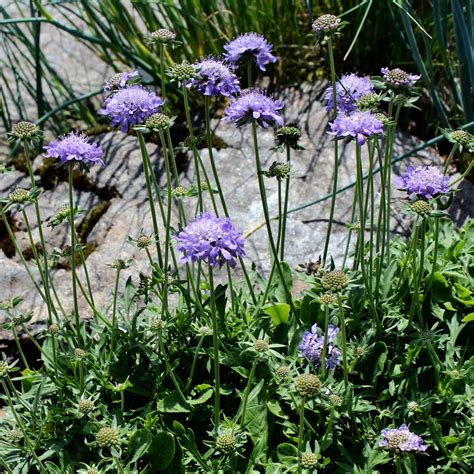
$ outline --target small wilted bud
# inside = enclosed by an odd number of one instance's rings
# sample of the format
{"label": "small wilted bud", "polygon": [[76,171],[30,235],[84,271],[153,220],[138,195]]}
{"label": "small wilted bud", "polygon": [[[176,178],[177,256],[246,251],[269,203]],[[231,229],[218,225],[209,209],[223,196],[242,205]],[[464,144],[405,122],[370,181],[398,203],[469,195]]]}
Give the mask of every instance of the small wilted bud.
{"label": "small wilted bud", "polygon": [[22,432],[17,429],[13,428],[15,429],[11,429],[7,434],[8,439],[13,443],[18,443],[23,439],[23,435]]}
{"label": "small wilted bud", "polygon": [[16,140],[27,141],[36,141],[41,137],[42,133],[38,126],[32,122],[26,121],[20,121],[12,126],[12,130],[9,134],[9,142],[15,142]]}
{"label": "small wilted bud", "polygon": [[164,28],[151,32],[150,37],[151,41],[157,43],[166,44],[172,42],[176,39],[176,34],[170,30],[165,28]]}
{"label": "small wilted bud", "polygon": [[150,329],[153,331],[158,331],[163,329],[165,325],[165,322],[161,319],[154,319],[150,324]]}
{"label": "small wilted bud", "polygon": [[80,348],[76,348],[75,350],[74,348],[74,357],[79,360],[80,360],[84,359],[87,353],[86,352],[86,351]]}
{"label": "small wilted bud", "polygon": [[313,22],[312,27],[313,31],[317,33],[325,33],[332,32],[338,29],[341,22],[341,19],[334,15],[330,14],[324,14],[319,17]]}
{"label": "small wilted bud", "polygon": [[269,348],[269,345],[267,341],[263,339],[258,339],[254,341],[253,346],[256,351],[262,353],[267,352]]}
{"label": "small wilted bud", "polygon": [[377,109],[380,97],[379,96],[379,95],[373,92],[364,95],[358,99],[356,103],[356,107],[361,111],[372,111]]}
{"label": "small wilted bud", "polygon": [[331,271],[327,272],[323,275],[321,279],[321,283],[324,289],[334,291],[338,291],[348,286],[349,280],[347,275],[344,271],[340,271],[334,270],[336,271]]}
{"label": "small wilted bud", "polygon": [[306,275],[314,276],[318,274],[320,272],[321,268],[321,260],[320,258],[316,261],[310,261],[304,264],[299,264],[299,267],[305,270]]}
{"label": "small wilted bud", "polygon": [[284,163],[275,161],[271,165],[268,171],[262,173],[266,176],[271,178],[274,177],[278,179],[280,181],[287,178],[290,174],[290,166],[288,163]]}
{"label": "small wilted bud", "polygon": [[418,200],[416,201],[415,201],[411,204],[410,209],[415,213],[421,216],[425,216],[429,214],[432,210],[432,208],[430,204],[426,201],[422,200]]}
{"label": "small wilted bud", "polygon": [[57,334],[60,330],[60,326],[57,324],[54,323],[48,326],[48,332],[52,335],[53,335]]}
{"label": "small wilted bud", "polygon": [[129,268],[132,262],[132,259],[125,260],[120,258],[106,264],[111,268],[114,268],[115,270],[120,271]]}
{"label": "small wilted bud", "polygon": [[312,374],[306,373],[298,376],[295,382],[296,388],[300,395],[304,397],[312,398],[319,394],[321,387],[321,382],[319,378]]}
{"label": "small wilted bud", "polygon": [[1,360],[0,363],[0,377],[5,377],[8,375],[10,368],[9,364],[4,360]]}
{"label": "small wilted bud", "polygon": [[275,369],[275,373],[276,377],[283,379],[288,378],[291,372],[289,367],[285,366],[280,366]]}
{"label": "small wilted bud", "polygon": [[151,245],[152,241],[150,237],[144,234],[142,234],[137,238],[136,243],[137,247],[141,249],[147,248],[147,247]]}
{"label": "small wilted bud", "polygon": [[221,434],[217,437],[216,443],[216,447],[221,451],[226,454],[230,454],[231,453],[235,450],[236,446],[236,439],[235,437],[232,433],[229,432]]}
{"label": "small wilted bud", "polygon": [[408,411],[412,413],[416,412],[419,408],[419,406],[417,402],[415,401],[411,401],[407,403],[407,407]]}
{"label": "small wilted bud", "polygon": [[174,80],[180,83],[195,78],[198,74],[195,66],[185,61],[184,62],[175,64],[168,69],[167,74]]}
{"label": "small wilted bud", "polygon": [[102,448],[107,447],[111,447],[116,446],[119,442],[119,433],[117,429],[112,427],[102,427],[97,433],[95,438],[98,445]]}
{"label": "small wilted bud", "polygon": [[69,205],[65,205],[56,210],[55,214],[51,217],[50,218],[47,225],[52,229],[59,225],[66,220],[68,220],[70,215],[70,209]]}
{"label": "small wilted bud", "polygon": [[337,296],[332,293],[331,293],[327,292],[329,293],[325,293],[319,297],[321,302],[322,303],[328,306],[333,304],[337,302]]}
{"label": "small wilted bud", "polygon": [[70,245],[66,244],[61,250],[61,256],[63,257],[67,257],[71,256],[72,252],[72,248]]}
{"label": "small wilted bud", "polygon": [[449,133],[449,138],[454,142],[464,145],[474,141],[474,135],[473,135],[466,131],[461,129],[457,130],[456,130]]}
{"label": "small wilted bud", "polygon": [[29,191],[26,189],[19,187],[16,188],[16,189],[8,194],[8,198],[11,203],[20,204],[22,204],[26,202],[31,200],[31,196]]}
{"label": "small wilted bud", "polygon": [[331,394],[328,398],[329,398],[330,404],[334,406],[341,406],[343,401],[342,399],[339,395],[335,394]]}
{"label": "small wilted bud", "polygon": [[177,186],[177,187],[173,189],[171,193],[172,197],[176,198],[177,199],[183,198],[189,195],[189,190],[183,186]]}
{"label": "small wilted bud", "polygon": [[277,129],[276,134],[276,148],[282,149],[284,146],[288,146],[293,149],[298,150],[305,149],[299,145],[299,141],[301,137],[301,133],[300,129],[294,126],[284,126]]}
{"label": "small wilted bud", "polygon": [[313,470],[317,465],[319,456],[316,454],[309,451],[305,451],[307,452],[300,453],[300,463],[302,468],[304,469]]}
{"label": "small wilted bud", "polygon": [[78,409],[80,413],[87,414],[93,411],[94,409],[94,403],[92,400],[88,399],[81,399],[78,403]]}
{"label": "small wilted bud", "polygon": [[168,115],[161,113],[155,113],[148,118],[145,123],[145,127],[149,129],[154,131],[163,130],[167,129],[171,127],[173,123],[172,119]]}

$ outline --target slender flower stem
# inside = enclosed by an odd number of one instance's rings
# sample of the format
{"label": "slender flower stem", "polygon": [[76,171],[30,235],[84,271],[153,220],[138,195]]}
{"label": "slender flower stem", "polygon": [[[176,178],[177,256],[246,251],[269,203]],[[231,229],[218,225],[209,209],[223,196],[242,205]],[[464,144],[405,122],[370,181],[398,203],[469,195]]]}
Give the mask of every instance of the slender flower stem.
{"label": "slender flower stem", "polygon": [[204,341],[205,336],[201,336],[194,352],[193,362],[192,363],[189,377],[184,390],[186,393],[189,392],[194,375],[195,370],[200,350]]}
{"label": "slender flower stem", "polygon": [[457,143],[455,143],[452,148],[448,157],[445,163],[443,170],[443,174],[446,174],[448,170],[450,164],[454,155],[458,149],[459,148],[459,144]]}
{"label": "slender flower stem", "polygon": [[395,455],[395,456],[396,474],[402,474],[402,467],[400,457],[399,455]]}
{"label": "slender flower stem", "polygon": [[210,292],[210,305],[212,322],[213,332],[214,367],[215,389],[214,419],[214,429],[216,436],[218,431],[220,420],[220,378],[219,355],[219,346],[218,327],[214,285],[213,270],[211,265],[208,264]]}
{"label": "slender flower stem", "polygon": [[[344,255],[342,266],[343,271],[346,268],[346,264],[349,254],[351,240],[353,232],[353,227],[356,221],[356,217],[357,203],[358,201],[357,186],[354,190],[354,194],[353,198],[351,215],[350,224]],[[356,259],[354,257],[354,262]],[[355,250],[357,251],[357,247]]]}
{"label": "slender flower stem", "polygon": [[415,313],[417,314],[420,320],[420,324],[422,324],[422,317],[420,308],[419,291],[423,277],[424,269],[425,238],[426,228],[425,219],[422,219],[418,239],[420,243],[420,256],[419,269],[417,263],[417,243],[416,241],[413,250],[413,294],[412,303],[410,308],[408,328],[411,326]]}
{"label": "slender flower stem", "polygon": [[435,218],[434,219],[435,223],[434,236],[434,250],[432,263],[432,267],[427,285],[427,292],[428,294],[431,290],[434,279],[434,274],[436,270],[438,252],[439,232],[439,218],[437,217]]}
{"label": "slender flower stem", "polygon": [[161,88],[161,92],[165,105],[166,108],[167,106],[166,101],[167,103],[166,81],[166,76],[164,70],[165,63],[164,56],[164,46],[161,42],[159,46],[160,64],[160,72]]}
{"label": "slender flower stem", "polygon": [[13,336],[19,353],[23,363],[26,369],[30,370],[30,368],[27,360],[25,356],[16,331],[15,327],[13,327],[12,330]]}
{"label": "slender flower stem", "polygon": [[70,162],[69,167],[69,221],[71,233],[71,268],[72,280],[73,302],[75,322],[79,346],[82,347],[82,337],[80,329],[80,318],[78,304],[77,284],[76,263],[76,234],[74,226],[74,210],[73,187],[73,176],[74,170],[73,168],[74,164]]}
{"label": "slender flower stem", "polygon": [[284,261],[285,250],[286,230],[289,200],[290,181],[291,173],[291,157],[290,146],[286,144],[287,159],[287,163],[290,169],[290,174],[286,177],[285,190],[284,204],[283,208],[282,227],[281,235],[280,254],[280,260]]}
{"label": "slender flower stem", "polygon": [[248,380],[248,381],[244,394],[243,401],[243,405],[240,425],[242,430],[245,426],[245,418],[248,400],[249,395],[253,381],[258,361],[258,357],[255,357],[252,366]]}
{"label": "slender flower stem", "polygon": [[281,181],[279,178],[277,181],[278,209],[278,229],[276,243],[276,247],[277,253],[279,253],[280,249],[282,234],[282,227],[283,211],[282,194],[282,190]]}
{"label": "slender flower stem", "polygon": [[117,268],[114,289],[113,299],[112,318],[111,338],[110,345],[110,351],[108,359],[110,361],[114,353],[115,347],[115,332],[117,331],[116,324],[116,315],[117,301],[118,289],[120,277],[121,270]]}
{"label": "slender flower stem", "polygon": [[[322,264],[325,265],[327,257],[332,230],[337,195],[338,181],[338,170],[339,166],[338,149],[338,143],[337,139],[334,143],[334,169],[333,184],[331,204],[326,238],[324,246],[323,259]],[[331,80],[333,95],[333,118],[335,119],[337,115],[337,104],[336,81],[336,77],[334,57],[333,50],[332,35],[329,35],[328,42],[329,61],[331,73]]]}
{"label": "slender flower stem", "polygon": [[321,368],[322,378],[323,382],[325,380],[326,372],[326,359],[328,340],[329,313],[329,305],[325,303],[325,314],[324,333],[323,346],[321,356]]}
{"label": "slender flower stem", "polygon": [[96,308],[89,274],[87,266],[86,259],[80,237],[76,231],[76,240],[78,243],[78,247],[81,259],[81,264],[84,271],[84,274],[88,291],[89,297],[91,303],[91,307],[96,314]]}
{"label": "slender flower stem", "polygon": [[301,454],[303,450],[304,432],[304,427],[305,417],[304,415],[306,398],[302,395],[299,410],[299,423],[298,446],[298,472],[301,473]]}
{"label": "slender flower stem", "polygon": [[342,352],[343,374],[345,387],[347,390],[348,384],[348,376],[347,353],[347,340],[345,320],[344,312],[343,307],[342,298],[340,293],[338,293],[339,318],[341,328],[342,348]]}

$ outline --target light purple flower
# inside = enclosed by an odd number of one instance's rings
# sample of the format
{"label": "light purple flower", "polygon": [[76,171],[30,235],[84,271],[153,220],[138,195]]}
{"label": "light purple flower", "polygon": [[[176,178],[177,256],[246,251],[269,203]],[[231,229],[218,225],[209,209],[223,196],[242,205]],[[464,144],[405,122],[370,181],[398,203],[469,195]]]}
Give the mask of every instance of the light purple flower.
{"label": "light purple flower", "polygon": [[71,132],[68,134],[60,137],[48,145],[44,147],[45,153],[44,157],[60,159],[60,166],[74,161],[83,163],[87,165],[98,164],[104,168],[105,165],[102,159],[103,151],[101,147],[94,143],[89,143],[85,134],[76,132]]}
{"label": "light purple flower", "polygon": [[381,71],[384,80],[387,85],[391,87],[398,88],[408,88],[412,86],[417,81],[421,78],[421,75],[413,75],[406,72],[399,68],[392,69],[386,68],[382,68]]}
{"label": "light purple flower", "polygon": [[271,52],[273,47],[262,35],[255,33],[246,33],[237,37],[225,45],[224,44],[224,49],[226,52],[225,57],[231,64],[236,65],[254,58],[257,65],[261,71],[266,71],[265,66],[270,63],[275,63],[278,59]]}
{"label": "light purple flower", "polygon": [[329,124],[331,129],[331,131],[327,133],[335,136],[338,138],[352,137],[356,139],[359,145],[363,145],[367,139],[375,135],[379,135],[383,134],[383,123],[372,113],[368,111],[364,112],[355,111],[350,114],[339,114],[333,122]]}
{"label": "light purple flower", "polygon": [[[300,356],[306,358],[320,368],[322,361],[321,362],[324,342],[324,335],[318,328],[317,324],[314,324],[311,328],[311,332],[307,331],[304,332],[302,341],[299,347],[300,352]],[[335,327],[331,324],[328,325],[326,359],[325,363],[326,367],[333,369],[341,363],[341,352],[332,343],[339,332],[339,328]]]}
{"label": "light purple flower", "polygon": [[110,79],[105,82],[104,88],[104,92],[108,92],[116,89],[123,88],[127,85],[128,81],[134,78],[139,76],[138,71],[134,69],[130,71],[126,71],[113,75]]}
{"label": "light purple flower", "polygon": [[162,99],[152,92],[139,85],[133,85],[119,90],[105,100],[105,107],[97,112],[102,115],[107,115],[111,117],[113,126],[121,125],[121,132],[127,132],[130,126],[144,123],[146,119],[155,113],[159,112],[161,107],[164,103]]}
{"label": "light purple flower", "polygon": [[205,213],[186,226],[175,238],[178,243],[177,249],[183,253],[182,262],[195,262],[199,260],[205,261],[212,266],[221,266],[227,262],[231,267],[235,267],[236,263],[236,258],[245,256],[244,246],[245,242],[242,233],[236,230],[229,218],[219,218],[210,213]]}
{"label": "light purple flower", "polygon": [[213,96],[222,95],[228,97],[240,93],[239,80],[232,70],[224,62],[214,58],[209,57],[199,62],[196,66],[199,71],[199,75],[195,78],[189,81],[188,87],[195,87],[202,95]]}
{"label": "light purple flower", "polygon": [[421,452],[425,451],[428,447],[422,438],[414,433],[410,432],[406,424],[402,424],[399,429],[391,429],[387,428],[382,430],[381,433],[382,438],[379,443],[379,446],[389,450],[400,452],[410,452],[414,451]]}
{"label": "light purple flower", "polygon": [[226,121],[233,122],[237,126],[242,125],[254,119],[259,124],[265,128],[276,125],[283,126],[284,121],[280,114],[280,110],[284,108],[283,102],[274,99],[266,94],[265,92],[254,89],[245,89],[241,95],[234,99],[225,111],[226,117]]}
{"label": "light purple flower", "polygon": [[415,167],[409,166],[406,173],[399,177],[398,180],[397,187],[402,190],[406,190],[410,198],[412,199],[417,197],[427,199],[431,199],[440,194],[444,194],[449,192],[449,177],[444,175],[440,170],[440,169],[434,166],[422,166]]}
{"label": "light purple flower", "polygon": [[[356,101],[366,94],[374,91],[374,86],[369,77],[365,76],[360,76],[354,73],[343,75],[341,78],[336,84],[336,102],[337,110],[346,113],[356,110]],[[333,89],[331,85],[326,90],[324,99],[327,101],[326,111],[332,111],[334,107],[333,96]]]}

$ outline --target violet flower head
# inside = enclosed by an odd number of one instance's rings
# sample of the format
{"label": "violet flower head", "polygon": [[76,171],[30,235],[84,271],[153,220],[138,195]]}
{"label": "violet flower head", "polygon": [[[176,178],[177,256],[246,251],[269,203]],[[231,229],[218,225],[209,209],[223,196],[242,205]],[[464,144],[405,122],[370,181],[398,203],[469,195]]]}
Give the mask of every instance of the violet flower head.
{"label": "violet flower head", "polygon": [[274,99],[262,91],[254,89],[245,89],[241,95],[234,99],[225,111],[226,117],[226,121],[233,122],[237,127],[245,124],[252,120],[254,120],[264,128],[271,126],[283,126],[284,122],[280,112],[284,107],[283,102]]}
{"label": "violet flower head", "polygon": [[254,58],[258,67],[262,71],[266,71],[266,65],[270,63],[274,63],[278,60],[271,52],[273,47],[263,36],[256,33],[246,33],[240,35],[225,45],[224,44],[225,56],[226,58],[231,64],[236,65]]}
{"label": "violet flower head", "polygon": [[116,89],[124,88],[131,79],[135,78],[140,76],[137,70],[134,69],[130,71],[126,71],[113,75],[110,79],[105,82],[104,88],[104,92],[109,92]]}
{"label": "violet flower head", "polygon": [[367,139],[375,135],[379,135],[383,134],[383,123],[372,113],[368,111],[364,112],[355,111],[350,114],[339,114],[333,122],[329,124],[331,129],[331,131],[327,133],[338,138],[352,137],[356,139],[359,145],[363,145]]}
{"label": "violet flower head", "polygon": [[94,143],[89,143],[85,134],[76,132],[71,132],[68,134],[60,137],[43,148],[46,152],[44,156],[50,158],[55,158],[60,160],[60,165],[77,162],[83,163],[87,165],[99,164],[100,166],[104,167],[105,165],[102,159],[103,155],[103,151],[101,147]]}
{"label": "violet flower head", "polygon": [[[311,332],[307,331],[304,332],[302,341],[299,347],[300,352],[300,356],[306,358],[320,368],[322,361],[321,362],[324,342],[324,335],[318,328],[317,324],[314,324],[311,328]],[[338,348],[332,344],[340,329],[330,324],[328,325],[327,340],[327,345],[325,366],[332,369],[341,364],[341,353]]]}
{"label": "violet flower head", "polygon": [[201,94],[208,96],[215,96],[220,95],[228,97],[240,93],[239,80],[230,67],[220,60],[210,57],[209,57],[196,64],[199,74],[199,75],[188,82],[188,87],[195,87]]}
{"label": "violet flower head", "polygon": [[413,86],[415,82],[421,78],[421,75],[416,75],[410,74],[399,68],[392,69],[386,68],[382,68],[381,71],[383,78],[385,82],[389,87],[398,88],[409,88]]}
{"label": "violet flower head", "polygon": [[148,117],[160,111],[161,106],[164,104],[163,100],[154,93],[139,85],[133,85],[119,90],[105,100],[105,107],[97,112],[102,115],[107,115],[111,117],[113,126],[121,125],[121,132],[127,132],[130,126],[143,124]]}
{"label": "violet flower head", "polygon": [[428,447],[422,438],[414,433],[410,432],[406,424],[402,424],[398,429],[391,429],[387,428],[382,430],[381,433],[382,438],[379,443],[379,446],[391,451],[402,452],[424,452]]}
{"label": "violet flower head", "polygon": [[235,229],[230,219],[217,217],[210,213],[205,213],[198,217],[192,222],[187,225],[175,238],[178,244],[177,249],[183,253],[182,262],[194,262],[201,260],[206,262],[213,266],[221,266],[227,263],[233,268],[236,264],[236,258],[245,256],[244,245],[245,241],[242,233]]}
{"label": "violet flower head", "polygon": [[398,188],[402,190],[406,190],[411,199],[416,198],[431,199],[441,194],[449,193],[449,177],[443,174],[440,169],[434,166],[422,166],[415,167],[409,166],[406,173],[398,178]]}
{"label": "violet flower head", "polygon": [[[340,80],[336,84],[336,106],[338,111],[349,112],[356,110],[356,102],[363,96],[374,91],[374,86],[369,77],[364,76],[360,76],[354,73],[342,75]],[[332,111],[334,107],[333,87],[329,86],[326,90],[324,99],[327,101],[326,111]]]}

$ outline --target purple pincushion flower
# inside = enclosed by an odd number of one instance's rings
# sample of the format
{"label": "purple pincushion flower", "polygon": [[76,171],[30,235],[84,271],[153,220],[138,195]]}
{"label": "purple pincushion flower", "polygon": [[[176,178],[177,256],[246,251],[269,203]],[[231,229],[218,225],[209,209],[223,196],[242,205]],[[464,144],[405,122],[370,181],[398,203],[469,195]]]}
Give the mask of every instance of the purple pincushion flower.
{"label": "purple pincushion flower", "polygon": [[104,88],[104,92],[109,92],[116,89],[124,88],[130,80],[134,78],[139,76],[138,71],[134,69],[130,71],[126,71],[113,75],[110,79],[105,82]]}
{"label": "purple pincushion flower", "polygon": [[205,261],[212,266],[221,266],[226,262],[233,268],[236,264],[236,258],[245,256],[244,245],[245,242],[242,233],[236,230],[229,218],[219,218],[210,213],[205,213],[197,218],[186,226],[175,238],[178,243],[177,249],[183,253],[182,262],[195,262],[199,260]]}
{"label": "purple pincushion flower", "polygon": [[232,95],[240,93],[239,80],[230,67],[223,62],[214,58],[210,57],[201,61],[196,65],[199,71],[198,77],[190,80],[188,86],[196,88],[202,95],[213,96],[222,95],[228,97]]}
{"label": "purple pincushion flower", "polygon": [[331,129],[331,131],[327,133],[335,136],[338,138],[352,137],[356,139],[359,145],[363,145],[367,139],[375,135],[379,135],[383,134],[383,122],[378,119],[374,114],[368,111],[364,112],[355,111],[350,114],[339,114],[333,122],[329,124]]}
{"label": "purple pincushion flower", "polygon": [[425,451],[428,447],[422,438],[414,433],[410,432],[406,424],[402,424],[398,429],[391,429],[387,428],[382,430],[381,433],[382,438],[379,443],[379,446],[389,450],[400,452],[414,452],[412,451],[421,452]]}
{"label": "purple pincushion flower", "polygon": [[241,95],[234,99],[225,111],[226,117],[226,121],[233,122],[237,126],[242,125],[252,120],[254,120],[265,128],[276,125],[283,126],[284,121],[280,114],[280,110],[284,109],[284,104],[280,101],[268,96],[265,92],[254,89],[245,89]]}
{"label": "purple pincushion flower", "polygon": [[416,75],[410,74],[399,68],[392,69],[386,68],[382,68],[381,71],[384,80],[387,85],[394,88],[409,88],[413,86],[415,82],[421,78],[421,75]]}
{"label": "purple pincushion flower", "polygon": [[398,188],[402,190],[406,190],[411,199],[418,197],[418,198],[431,199],[440,194],[444,194],[449,192],[449,177],[444,175],[440,169],[434,166],[422,166],[415,167],[409,166],[406,173],[398,178]]}
{"label": "purple pincushion flower", "polygon": [[94,143],[89,143],[85,134],[75,132],[71,132],[68,134],[60,137],[48,145],[44,147],[46,152],[44,156],[50,158],[55,158],[60,160],[60,166],[74,161],[83,163],[87,165],[94,164],[98,164],[103,167],[105,166],[104,162],[102,161],[103,151],[101,147]]}
{"label": "purple pincushion flower", "polygon": [[265,66],[270,63],[275,63],[278,59],[271,53],[272,49],[272,45],[261,35],[254,33],[246,33],[237,37],[225,45],[224,48],[226,52],[225,57],[231,64],[236,65],[249,59],[254,58],[258,67],[262,71],[266,71]]}
{"label": "purple pincushion flower", "polygon": [[127,132],[130,126],[141,124],[150,116],[158,112],[164,103],[162,99],[152,92],[139,85],[133,85],[119,90],[105,100],[105,107],[97,112],[102,115],[107,115],[111,117],[113,126],[121,125],[121,132]]}
{"label": "purple pincushion flower", "polygon": [[[300,356],[305,357],[319,368],[321,365],[321,361],[324,342],[324,335],[318,328],[317,324],[314,324],[311,328],[311,332],[307,331],[304,332],[302,341],[299,347],[300,352]],[[340,329],[330,324],[328,325],[326,359],[325,363],[326,367],[333,369],[341,363],[341,353],[338,348],[332,344]]]}
{"label": "purple pincushion flower", "polygon": [[[348,113],[356,110],[356,101],[365,95],[374,91],[374,86],[369,77],[361,76],[353,73],[344,75],[341,78],[336,84],[336,104],[337,110]],[[326,111],[332,111],[334,107],[333,87],[331,86],[326,89],[324,98],[327,102]]]}

